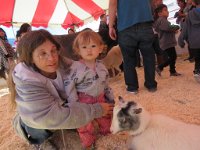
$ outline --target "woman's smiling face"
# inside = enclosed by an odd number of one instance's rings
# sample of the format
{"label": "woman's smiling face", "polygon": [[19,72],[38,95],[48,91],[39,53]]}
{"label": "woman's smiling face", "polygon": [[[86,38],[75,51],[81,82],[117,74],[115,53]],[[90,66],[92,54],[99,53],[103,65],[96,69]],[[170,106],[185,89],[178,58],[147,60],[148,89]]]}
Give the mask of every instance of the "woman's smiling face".
{"label": "woman's smiling face", "polygon": [[40,71],[40,73],[47,77],[52,74],[55,74],[58,67],[58,54],[59,52],[55,45],[48,40],[46,41],[35,49],[33,53],[33,62]]}

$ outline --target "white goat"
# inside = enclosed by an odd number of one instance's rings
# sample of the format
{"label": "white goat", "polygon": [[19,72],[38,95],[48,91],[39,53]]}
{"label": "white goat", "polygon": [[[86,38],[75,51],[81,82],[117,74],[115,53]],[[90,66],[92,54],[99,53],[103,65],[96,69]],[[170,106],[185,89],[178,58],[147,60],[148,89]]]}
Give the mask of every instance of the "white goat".
{"label": "white goat", "polygon": [[191,124],[187,124],[183,122],[175,120],[166,116],[162,115],[151,114],[148,112],[138,104],[132,101],[125,102],[122,97],[119,97],[119,104],[114,107],[113,116],[111,127],[111,132],[114,134],[118,132],[127,130],[132,137],[131,141],[128,146],[129,150],[200,150],[200,126]]}

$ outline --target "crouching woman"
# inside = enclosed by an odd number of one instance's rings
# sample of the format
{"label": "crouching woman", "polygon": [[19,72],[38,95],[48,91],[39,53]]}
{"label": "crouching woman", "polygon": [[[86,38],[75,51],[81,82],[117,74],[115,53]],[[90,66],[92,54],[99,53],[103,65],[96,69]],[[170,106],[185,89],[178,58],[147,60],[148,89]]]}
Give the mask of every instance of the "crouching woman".
{"label": "crouching woman", "polygon": [[63,58],[59,55],[60,46],[49,32],[44,30],[38,30],[36,31],[31,31],[22,38],[18,44],[17,49],[19,56],[19,63],[14,68],[11,75],[12,83],[10,87],[11,91],[11,98],[17,107],[17,114],[14,118],[13,124],[15,129],[19,136],[29,141],[30,144],[39,145],[43,143],[57,131],[64,129],[75,129],[87,124],[94,119],[112,114],[113,104],[102,103],[100,104],[87,104],[75,102],[73,103],[67,103],[66,97],[67,96],[64,91],[63,81],[68,73],[70,61]]}

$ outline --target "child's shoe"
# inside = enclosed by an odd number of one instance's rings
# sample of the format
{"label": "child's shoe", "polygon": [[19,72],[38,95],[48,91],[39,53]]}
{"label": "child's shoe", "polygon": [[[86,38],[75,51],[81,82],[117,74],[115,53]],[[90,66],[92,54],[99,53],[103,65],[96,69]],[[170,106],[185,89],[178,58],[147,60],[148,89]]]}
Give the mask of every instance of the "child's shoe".
{"label": "child's shoe", "polygon": [[128,90],[127,88],[127,92],[134,95],[138,94],[138,90]]}

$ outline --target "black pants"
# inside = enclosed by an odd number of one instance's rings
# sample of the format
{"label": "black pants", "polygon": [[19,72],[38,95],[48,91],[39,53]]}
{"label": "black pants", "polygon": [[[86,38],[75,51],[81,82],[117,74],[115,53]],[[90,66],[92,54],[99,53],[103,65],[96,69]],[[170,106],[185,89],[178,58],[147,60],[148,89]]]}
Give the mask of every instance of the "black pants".
{"label": "black pants", "polygon": [[145,79],[144,86],[148,88],[155,88],[157,87],[157,83],[155,80],[155,52],[152,45],[153,44],[154,36],[151,23],[145,22],[147,23],[139,23],[119,32],[118,35],[119,46],[120,46],[122,52],[124,65],[124,72],[125,82],[127,86],[128,90],[136,90],[139,88],[138,79],[137,73],[135,68],[136,66],[136,52],[139,48],[143,59],[144,69]]}
{"label": "black pants", "polygon": [[52,134],[54,133],[49,130],[44,129],[40,129],[32,128],[23,123],[21,119],[21,123],[20,121],[23,130],[25,131],[23,132],[27,134],[28,141],[29,139],[30,144],[41,144],[47,139],[51,136],[54,135]]}
{"label": "black pants", "polygon": [[194,54],[193,49],[191,49],[188,45],[189,58],[187,59],[193,59],[194,58]]}
{"label": "black pants", "polygon": [[164,51],[163,55],[164,57],[164,61],[165,59],[164,63],[163,63],[159,65],[158,66],[159,69],[162,70],[169,65],[170,69],[169,68],[170,73],[174,73],[176,72],[175,68],[175,64],[176,62],[177,56],[176,52],[175,47],[170,47],[172,48],[169,48],[165,50]]}
{"label": "black pants", "polygon": [[163,53],[163,51],[160,47],[159,41],[158,34],[154,34],[153,47],[156,55],[162,55]]}
{"label": "black pants", "polygon": [[194,56],[195,60],[194,73],[196,74],[200,74],[200,49],[192,49]]}

